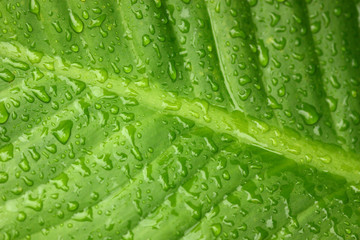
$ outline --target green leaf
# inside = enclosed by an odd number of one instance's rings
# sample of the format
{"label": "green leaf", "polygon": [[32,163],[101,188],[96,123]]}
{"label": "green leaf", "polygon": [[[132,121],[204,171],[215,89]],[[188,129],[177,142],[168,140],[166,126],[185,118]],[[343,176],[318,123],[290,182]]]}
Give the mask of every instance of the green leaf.
{"label": "green leaf", "polygon": [[282,0],[243,0],[91,1],[54,1],[36,0],[0,1],[0,239],[358,239],[360,235],[360,99],[360,58],[358,1]]}

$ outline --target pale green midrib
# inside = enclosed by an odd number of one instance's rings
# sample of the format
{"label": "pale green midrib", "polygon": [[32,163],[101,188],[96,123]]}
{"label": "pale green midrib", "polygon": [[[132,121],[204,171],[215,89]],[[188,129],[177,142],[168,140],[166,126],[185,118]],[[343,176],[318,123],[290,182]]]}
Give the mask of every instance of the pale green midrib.
{"label": "pale green midrib", "polygon": [[[57,228],[55,227],[58,226],[73,219],[70,218],[75,214],[81,212],[85,209],[85,207],[89,208],[91,208],[95,206],[100,206],[106,204],[107,200],[111,200],[119,196],[122,192],[126,192],[128,188],[130,188],[134,183],[131,181],[129,181],[123,185],[121,185],[114,189],[113,190],[110,195],[106,196],[93,204],[84,207],[84,208],[78,210],[73,213],[67,218],[62,219],[61,221],[51,227]],[[151,161],[146,164],[149,165],[155,162],[164,158],[174,150],[173,148],[173,144],[181,140],[181,138],[177,138],[176,137],[175,142],[171,144],[168,148],[163,151],[155,158]],[[145,166],[143,168],[139,170],[133,178],[134,179],[138,179],[140,178],[138,177],[143,175],[142,170],[143,170]],[[31,235],[35,235],[41,231],[41,229],[31,233]],[[144,219],[145,218],[152,212],[150,210],[148,213],[144,215]],[[162,200],[155,208],[162,204]],[[191,178],[191,175],[186,177]],[[193,174],[196,174],[195,170]],[[21,239],[26,239],[25,237]],[[181,184],[179,184],[180,188]],[[137,222],[141,222],[141,220]],[[138,224],[134,225],[137,226]],[[165,199],[160,199],[163,200]]]}
{"label": "pale green midrib", "polygon": [[78,79],[88,84],[99,85],[122,96],[129,96],[136,97],[138,101],[148,107],[162,112],[168,114],[178,115],[194,121],[201,125],[206,126],[220,133],[226,133],[235,136],[241,142],[257,146],[267,150],[275,152],[295,161],[299,163],[306,163],[319,169],[325,171],[341,176],[352,182],[359,182],[360,178],[360,168],[359,155],[354,153],[346,152],[338,147],[297,136],[296,137],[288,131],[269,126],[259,121],[243,115],[237,112],[228,113],[223,109],[209,105],[202,100],[197,99],[191,100],[174,96],[160,89],[157,85],[150,82],[148,87],[143,87],[136,83],[128,81],[124,78],[119,77],[102,75],[100,69],[86,69],[73,66],[68,62],[64,63],[59,57],[52,57],[44,55],[38,63],[30,62],[32,53],[24,46],[18,43],[0,42],[0,55],[24,61],[37,66],[40,70],[49,71],[42,65],[47,62],[54,62],[54,73],[72,78]]}
{"label": "pale green midrib", "polygon": [[[71,170],[70,168],[72,165],[72,163],[65,168],[57,175],[54,177],[50,179],[50,178],[40,184],[35,186],[35,189],[30,189],[22,194],[17,196],[16,198],[11,199],[11,201],[17,201],[22,198],[29,193],[33,192],[42,187],[43,186],[47,186],[52,181],[50,180],[57,179],[55,178],[63,173],[67,173],[67,171]],[[105,196],[105,197],[90,205],[85,206],[82,208],[80,208],[73,212],[65,218],[61,219],[56,225],[58,225],[64,222],[69,219],[74,215],[77,213],[81,212],[83,210],[87,207],[91,207],[98,204],[102,202],[110,196]],[[113,132],[112,134],[108,136],[108,139],[118,139],[115,137],[124,137],[122,134],[122,129],[123,129],[127,126],[124,126],[121,130],[117,132]],[[154,115],[149,116],[144,119],[145,120],[153,120],[155,117],[160,115],[156,112],[154,117]],[[92,152],[96,152],[99,145],[104,142],[94,142],[94,146],[95,148]],[[114,190],[118,189],[122,187],[122,185],[118,185]],[[0,210],[5,207],[4,205],[0,205]],[[41,231],[41,228],[40,230],[30,234],[34,234],[37,232]],[[139,171],[140,175],[141,171]],[[1,210],[0,213],[2,212]]]}
{"label": "pale green midrib", "polygon": [[[197,224],[199,224],[208,219],[205,219],[207,212],[208,214],[211,210],[211,207],[217,205],[219,205],[228,199],[224,198],[222,200],[221,198],[218,202],[211,204],[210,208],[204,213],[202,214],[201,219],[197,221],[186,229],[186,230],[183,231],[183,236],[180,237],[179,240],[184,240],[184,237],[186,237],[186,235],[190,233],[191,229]],[[291,165],[291,163],[287,161],[286,162],[278,166],[277,169],[278,170],[286,169],[287,167]],[[238,185],[230,192],[226,193],[226,195],[230,195],[235,192],[238,191],[240,192],[244,190],[238,188],[242,185]],[[248,179],[248,181],[249,181],[253,180],[256,176],[255,174],[252,178]],[[225,194],[224,195],[225,197]]]}

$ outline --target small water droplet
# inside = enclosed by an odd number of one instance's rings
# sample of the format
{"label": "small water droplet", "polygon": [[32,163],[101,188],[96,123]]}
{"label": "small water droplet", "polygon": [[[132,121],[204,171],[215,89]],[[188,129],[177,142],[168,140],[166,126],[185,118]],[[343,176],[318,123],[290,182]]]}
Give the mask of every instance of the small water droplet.
{"label": "small water droplet", "polygon": [[57,21],[53,22],[52,21],[52,25],[58,33],[61,33],[63,31],[61,27],[59,22]]}

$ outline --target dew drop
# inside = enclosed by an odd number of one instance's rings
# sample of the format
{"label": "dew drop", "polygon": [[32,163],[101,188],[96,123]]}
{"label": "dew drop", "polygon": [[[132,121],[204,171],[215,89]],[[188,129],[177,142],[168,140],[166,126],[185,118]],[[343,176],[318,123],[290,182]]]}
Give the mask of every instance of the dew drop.
{"label": "dew drop", "polygon": [[2,162],[6,162],[12,159],[14,155],[13,152],[13,148],[14,150],[13,144],[9,144],[2,146],[0,149],[0,161]]}
{"label": "dew drop", "polygon": [[84,27],[84,25],[82,21],[78,15],[71,10],[69,10],[70,21],[70,25],[73,30],[78,33],[81,33],[83,31]]}
{"label": "dew drop", "polygon": [[259,57],[259,64],[260,62],[261,66],[266,67],[269,61],[269,52],[267,48],[265,46],[263,41],[261,40],[260,40],[258,45]]}
{"label": "dew drop", "polygon": [[174,61],[170,61],[168,65],[168,73],[170,77],[173,81],[175,81],[177,77],[177,74]]}
{"label": "dew drop", "polygon": [[38,1],[36,0],[30,0],[29,8],[30,12],[34,14],[39,18],[40,10],[40,5]]}
{"label": "dew drop", "polygon": [[142,44],[144,47],[148,45],[149,43],[150,45],[151,40],[148,34],[146,34],[142,36]]}
{"label": "dew drop", "polygon": [[306,103],[303,103],[301,107],[302,108],[298,110],[298,112],[303,119],[305,123],[309,125],[313,125],[313,124],[317,123],[320,117],[314,106],[310,105]]}
{"label": "dew drop", "polygon": [[9,114],[5,106],[4,102],[0,102],[0,124],[2,124],[6,123],[9,117]]}
{"label": "dew drop", "polygon": [[13,81],[15,79],[15,75],[10,71],[7,69],[2,69],[4,70],[0,70],[0,78],[4,81],[9,83]]}
{"label": "dew drop", "polygon": [[215,237],[217,237],[221,234],[222,230],[222,227],[220,223],[216,223],[212,225],[211,228],[212,232]]}
{"label": "dew drop", "polygon": [[5,172],[0,172],[0,184],[3,183],[7,182],[8,178],[8,174]]}
{"label": "dew drop", "polygon": [[35,96],[41,101],[45,103],[49,103],[51,101],[51,97],[49,96],[45,90],[45,88],[41,86],[42,87],[36,87],[32,88],[32,91]]}
{"label": "dew drop", "polygon": [[244,31],[240,29],[238,29],[240,28],[236,26],[236,27],[231,28],[230,32],[229,32],[231,37],[234,38],[240,38],[245,39],[246,37],[246,35]]}
{"label": "dew drop", "polygon": [[76,211],[78,209],[79,205],[79,203],[75,201],[72,201],[68,202],[67,206],[67,210],[70,211]]}
{"label": "dew drop", "polygon": [[70,120],[63,120],[65,121],[61,121],[57,127],[52,130],[53,132],[53,134],[58,141],[63,144],[66,144],[69,139],[70,138],[73,125],[73,122]]}

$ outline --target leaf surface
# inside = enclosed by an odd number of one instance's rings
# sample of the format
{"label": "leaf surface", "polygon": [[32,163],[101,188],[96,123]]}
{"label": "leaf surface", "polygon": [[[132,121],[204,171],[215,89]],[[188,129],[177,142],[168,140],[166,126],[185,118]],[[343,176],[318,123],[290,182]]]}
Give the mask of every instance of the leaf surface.
{"label": "leaf surface", "polygon": [[0,1],[0,239],[356,239],[360,237],[359,215],[360,170],[359,153],[360,108],[359,93],[360,77],[359,15],[356,1],[284,0],[256,1],[252,0],[150,1],[74,1],[23,0],[17,1]]}

